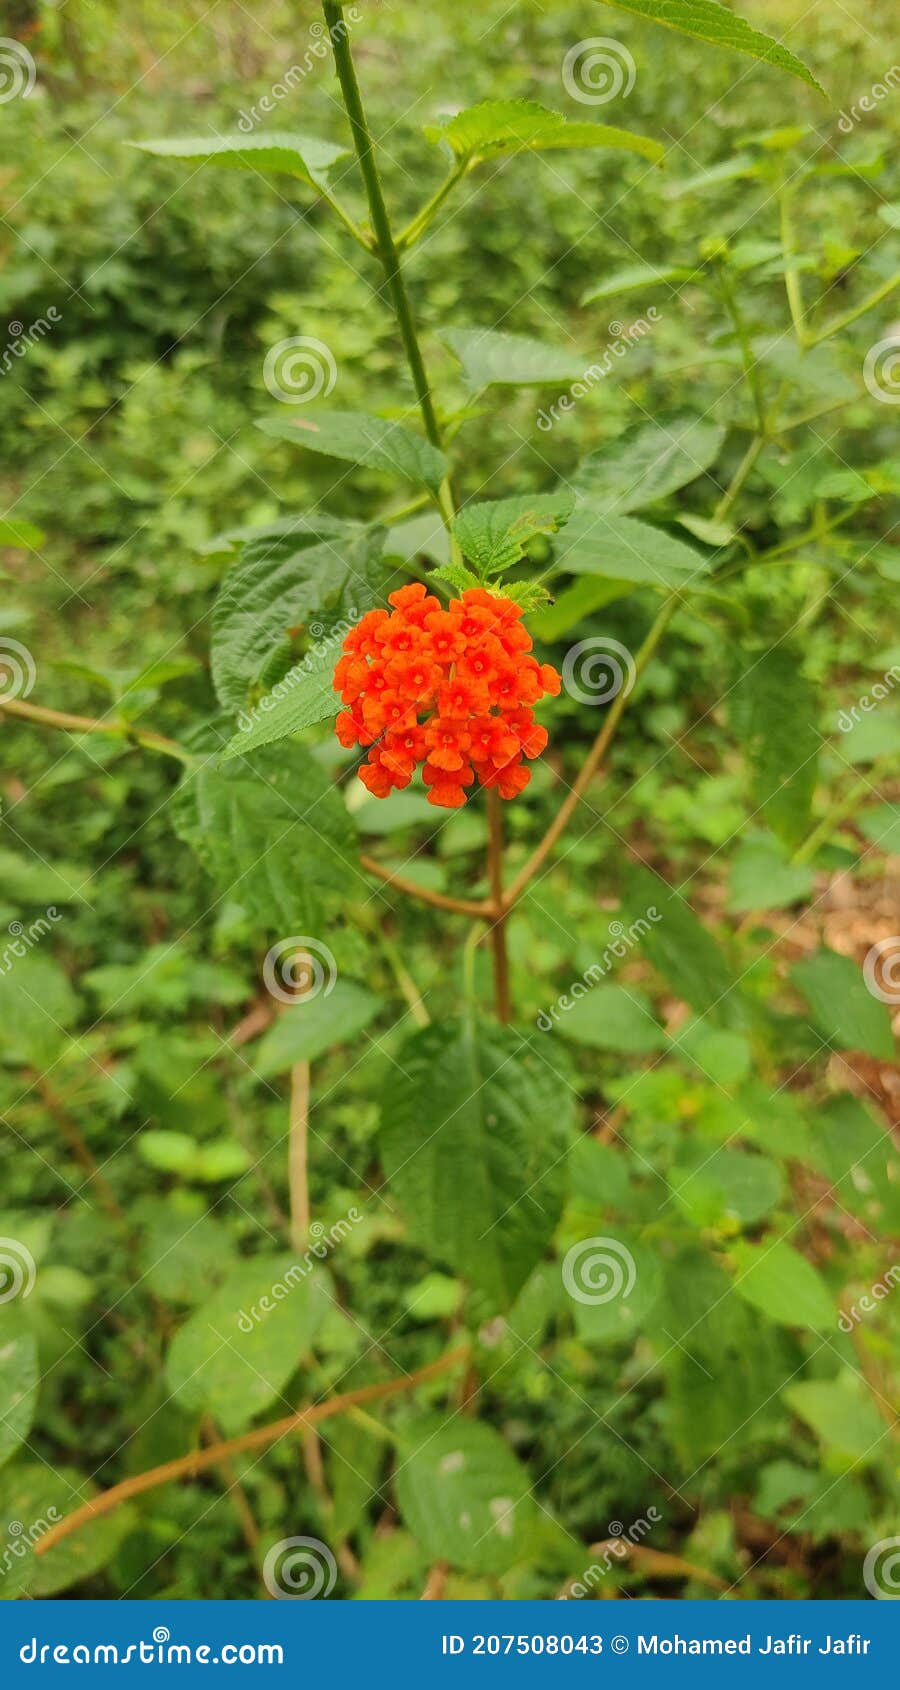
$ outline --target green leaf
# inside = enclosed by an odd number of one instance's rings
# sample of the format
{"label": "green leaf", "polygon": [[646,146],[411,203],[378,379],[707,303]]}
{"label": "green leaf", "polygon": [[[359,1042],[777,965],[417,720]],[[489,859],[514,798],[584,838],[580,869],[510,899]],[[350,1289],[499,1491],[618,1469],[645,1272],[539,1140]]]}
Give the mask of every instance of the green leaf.
{"label": "green leaf", "polygon": [[43,544],[45,536],[43,531],[30,522],[16,519],[0,519],[0,547],[12,549],[36,550]]}
{"label": "green leaf", "polygon": [[793,74],[824,95],[824,90],[803,62],[778,42],[752,26],[717,0],[606,0],[606,3],[646,20],[659,23],[685,34],[734,51],[742,52]]}
{"label": "green leaf", "polygon": [[311,1062],[339,1044],[355,1040],[382,1008],[382,1001],[364,988],[350,981],[337,980],[332,989],[289,1006],[260,1041],[251,1060],[252,1069],[264,1078],[283,1073],[299,1061]]}
{"label": "green leaf", "polygon": [[859,1379],[845,1369],[833,1380],[804,1381],[788,1386],[782,1394],[792,1410],[809,1425],[825,1445],[852,1461],[877,1460],[884,1450],[883,1440],[889,1432],[875,1405]]}
{"label": "green leaf", "polygon": [[806,1000],[813,1024],[827,1041],[841,1049],[864,1051],[877,1058],[889,1061],[894,1057],[894,1043],[888,1006],[870,993],[862,971],[852,959],[824,948],[811,957],[795,964],[791,971],[791,978]]}
{"label": "green leaf", "polygon": [[655,140],[617,127],[587,122],[571,122],[561,113],[526,100],[488,100],[462,111],[440,123],[425,126],[424,133],[428,142],[448,144],[457,160],[476,163],[484,159],[524,152],[568,148],[609,148],[632,151],[656,163],[664,157],[664,147]]}
{"label": "green leaf", "polygon": [[151,1129],[140,1133],[136,1141],[138,1153],[148,1165],[162,1172],[177,1174],[185,1179],[211,1184],[235,1179],[247,1172],[252,1158],[245,1147],[235,1141],[223,1139],[209,1144],[198,1144],[189,1134],[176,1131]]}
{"label": "green leaf", "polygon": [[708,559],[682,541],[635,518],[608,515],[589,500],[577,505],[555,548],[556,566],[574,574],[590,574],[665,588],[689,588],[693,581],[706,575],[711,567]]}
{"label": "green leaf", "polygon": [[563,1282],[570,1294],[577,1333],[584,1342],[603,1346],[620,1343],[632,1344],[658,1302],[664,1284],[659,1251],[616,1229],[615,1236],[590,1238],[572,1245],[563,1263]]}
{"label": "green leaf", "polygon": [[571,483],[594,508],[611,514],[624,514],[663,499],[700,476],[715,462],[724,441],[726,430],[722,425],[688,412],[661,415],[656,421],[639,423],[580,461]]}
{"label": "green leaf", "polygon": [[543,641],[553,643],[594,612],[630,592],[630,584],[586,576],[582,576],[556,596],[552,604],[538,609],[531,622],[534,633]]}
{"label": "green leaf", "polygon": [[183,160],[198,166],[209,163],[233,169],[286,174],[316,186],[325,185],[331,167],[339,160],[348,156],[348,149],[317,138],[297,133],[276,133],[224,136],[201,136],[141,141],[127,144],[152,155]]}
{"label": "green leaf", "polygon": [[789,846],[796,846],[808,831],[812,801],[816,785],[821,737],[818,731],[819,703],[816,688],[802,674],[800,652],[782,643],[760,654],[749,654],[745,670],[731,690],[728,700],[730,721],[751,770],[754,803],[775,834]]}
{"label": "green leaf", "polygon": [[763,838],[741,842],[731,863],[728,908],[738,913],[782,908],[807,899],[813,886],[813,871],[806,865],[792,863],[778,840]]}
{"label": "green leaf", "polygon": [[[27,1436],[34,1418],[40,1379],[36,1338],[28,1322],[20,1296],[0,1303],[0,1466],[4,1465],[21,1445]],[[10,1291],[8,1285],[4,1290],[7,1299]]]}
{"label": "green leaf", "polygon": [[599,984],[582,990],[567,1007],[563,1003],[555,1025],[561,1036],[583,1046],[597,1049],[642,1054],[662,1047],[666,1042],[664,1033],[654,1015],[649,1001],[644,994],[635,988],[612,984]]}
{"label": "green leaf", "polygon": [[563,385],[584,376],[586,363],[583,357],[568,350],[550,346],[533,338],[486,329],[449,329],[441,332],[440,337],[462,365],[466,383],[476,390],[495,384],[520,386]]}
{"label": "green leaf", "polygon": [[707,1145],[692,1148],[690,1157],[683,1155],[667,1176],[676,1202],[694,1224],[704,1229],[732,1222],[748,1227],[758,1221],[776,1205],[783,1194],[784,1179],[776,1163],[769,1158],[726,1146],[711,1151]]}
{"label": "green leaf", "polygon": [[0,1055],[10,1062],[26,1064],[42,1069],[52,1065],[78,1016],[79,1004],[75,992],[61,966],[48,956],[30,949],[5,972],[0,971]]}
{"label": "green leaf", "polygon": [[359,412],[318,412],[313,416],[270,417],[257,420],[256,426],[272,438],[285,440],[330,457],[394,474],[436,491],[447,474],[448,464],[444,454],[419,435],[398,422]]}
{"label": "green leaf", "polygon": [[599,284],[591,288],[582,296],[580,303],[581,307],[625,293],[673,281],[688,280],[694,272],[683,266],[670,265],[659,268],[649,263],[639,262],[614,271]]}
{"label": "green leaf", "polygon": [[341,795],[318,764],[301,746],[290,744],[217,766],[210,761],[188,770],[172,802],[172,820],[177,834],[193,848],[218,885],[268,931],[286,935],[321,932],[328,901],[342,897],[365,879],[357,869],[354,830]]}
{"label": "green leaf", "polygon": [[623,899],[628,921],[634,923],[643,918],[645,929],[640,940],[640,951],[659,971],[672,989],[701,1013],[708,1012],[719,1022],[734,1018],[730,1002],[736,987],[734,975],[712,936],[700,922],[684,898],[656,875],[642,866],[634,865],[626,873]]}
{"label": "green leaf", "polygon": [[312,1271],[309,1261],[287,1253],[253,1257],[229,1274],[212,1296],[178,1329],[168,1351],[167,1366],[168,1387],[187,1410],[209,1410],[229,1433],[240,1430],[280,1396],[310,1345],[329,1304],[321,1282]]}
{"label": "green leaf", "polygon": [[[54,864],[39,857],[0,849],[0,896],[18,904],[43,906],[47,932],[52,924],[54,907],[58,904],[87,903],[87,893],[80,889],[91,881],[93,871],[74,864],[58,861]],[[46,932],[32,923],[33,943]],[[5,943],[10,942],[4,938],[0,943],[0,957]],[[26,921],[25,932],[30,928]]]}
{"label": "green leaf", "polygon": [[273,678],[269,667],[278,652],[291,653],[291,635],[299,631],[316,640],[337,623],[352,621],[379,602],[388,577],[380,559],[384,530],[324,517],[301,517],[260,528],[242,542],[238,559],[224,577],[213,611],[211,665],[216,694],[225,708],[240,709],[250,688]]}
{"label": "green leaf", "polygon": [[574,503],[574,495],[564,490],[557,493],[474,503],[464,508],[454,520],[453,532],[465,557],[472,563],[483,579],[501,573],[519,561],[534,538],[556,532],[568,519]]}
{"label": "green leaf", "polygon": [[134,1517],[127,1507],[85,1525],[38,1559],[32,1548],[54,1524],[97,1493],[97,1487],[70,1466],[41,1462],[9,1466],[0,1477],[0,1541],[5,1545],[23,1540],[28,1552],[21,1556],[8,1554],[9,1565],[0,1583],[0,1600],[27,1595],[32,1598],[50,1597],[93,1575],[112,1559],[123,1537],[133,1527]]}
{"label": "green leaf", "polygon": [[754,1244],[738,1241],[731,1248],[737,1271],[733,1288],[741,1298],[776,1323],[809,1328],[815,1331],[828,1331],[836,1326],[837,1315],[832,1298],[818,1272],[803,1255],[781,1239]]}
{"label": "green leaf", "polygon": [[340,655],[341,639],[335,636],[319,641],[298,664],[294,665],[271,690],[238,717],[238,731],[225,747],[221,759],[222,764],[285,738],[337,714],[342,707],[333,685],[334,669]]}
{"label": "green leaf", "polygon": [[528,1475],[496,1430],[484,1423],[458,1415],[446,1423],[434,1416],[414,1421],[405,1427],[395,1488],[401,1516],[431,1560],[442,1560],[471,1572],[499,1575],[528,1555],[536,1514]]}
{"label": "green leaf", "polygon": [[518,1035],[509,1031],[450,1023],[419,1031],[401,1048],[384,1102],[380,1144],[388,1183],[406,1217],[410,1236],[430,1258],[465,1277],[497,1305],[508,1306],[550,1241],[564,1199],[564,1158],[571,1133],[571,1090]]}

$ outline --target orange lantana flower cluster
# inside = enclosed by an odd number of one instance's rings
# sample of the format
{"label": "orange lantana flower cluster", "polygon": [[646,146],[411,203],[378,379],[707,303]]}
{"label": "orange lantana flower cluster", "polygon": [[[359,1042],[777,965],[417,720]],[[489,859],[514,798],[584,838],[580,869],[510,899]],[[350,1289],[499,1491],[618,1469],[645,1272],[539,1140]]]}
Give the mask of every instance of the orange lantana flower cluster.
{"label": "orange lantana flower cluster", "polygon": [[333,681],[346,707],[337,717],[336,732],[342,745],[371,748],[358,774],[371,793],[380,798],[408,785],[419,763],[431,804],[459,808],[477,777],[483,787],[496,787],[502,799],[512,799],[529,783],[530,773],[521,760],[539,756],[547,742],[547,731],[535,722],[533,706],[543,695],[560,693],[560,677],[553,667],[530,656],[532,641],[521,621],[522,607],[481,587],[468,588],[444,610],[422,583],[411,583],[388,596],[393,610],[370,610],[346,637]]}

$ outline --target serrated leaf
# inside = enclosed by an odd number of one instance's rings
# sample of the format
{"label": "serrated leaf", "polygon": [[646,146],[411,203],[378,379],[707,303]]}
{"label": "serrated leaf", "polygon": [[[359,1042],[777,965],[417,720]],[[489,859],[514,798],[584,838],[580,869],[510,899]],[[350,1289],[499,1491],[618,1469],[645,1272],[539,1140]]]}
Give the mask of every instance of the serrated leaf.
{"label": "serrated leaf", "polygon": [[826,1040],[840,1049],[861,1050],[879,1059],[891,1061],[895,1053],[889,1008],[869,991],[861,968],[850,958],[824,948],[814,955],[794,965],[790,977],[806,999],[813,1024]]}
{"label": "serrated leaf", "polygon": [[329,1304],[321,1283],[303,1259],[287,1253],[252,1257],[230,1273],[213,1295],[179,1328],[169,1348],[166,1371],[169,1388],[187,1410],[209,1410],[228,1433],[238,1431],[278,1398],[308,1349]]}
{"label": "serrated leaf", "polygon": [[589,122],[571,122],[561,113],[526,100],[488,100],[458,113],[441,123],[426,126],[424,130],[427,141],[449,145],[456,159],[473,161],[523,152],[573,148],[586,149],[601,148],[633,151],[655,163],[664,157],[664,147],[655,140],[617,127]]}
{"label": "serrated leaf", "polygon": [[294,744],[255,752],[252,763],[247,757],[218,766],[210,759],[186,774],[171,803],[174,829],[195,851],[218,885],[269,933],[286,937],[300,932],[322,937],[328,906],[354,888],[357,878],[354,830],[342,798],[318,763],[300,746]]}
{"label": "serrated leaf", "polygon": [[151,140],[128,143],[136,149],[155,156],[179,159],[198,166],[209,163],[233,169],[286,174],[316,186],[324,185],[332,165],[348,155],[348,149],[320,139],[297,133],[272,133],[228,136],[200,136]]}
{"label": "serrated leaf", "polygon": [[822,94],[824,89],[803,62],[779,42],[752,26],[717,0],[606,0],[606,3],[643,19],[661,24],[687,35],[730,50],[741,52],[795,75]]}
{"label": "serrated leaf", "polygon": [[312,1062],[329,1050],[358,1036],[382,1008],[382,1000],[354,982],[338,979],[331,991],[291,1004],[258,1043],[250,1060],[255,1072],[265,1078],[285,1072],[297,1061]]}
{"label": "serrated leaf", "polygon": [[527,1555],[536,1516],[528,1475],[495,1429],[481,1422],[458,1415],[446,1423],[434,1416],[405,1426],[396,1483],[401,1517],[432,1560],[443,1560],[468,1571],[499,1575]]}
{"label": "serrated leaf", "polygon": [[573,574],[588,574],[663,588],[688,590],[695,580],[699,583],[710,570],[710,561],[684,542],[634,517],[611,516],[588,499],[578,503],[554,549],[556,566]]}
{"label": "serrated leaf", "polygon": [[600,283],[589,289],[581,298],[580,305],[584,306],[625,293],[674,281],[688,280],[694,272],[683,266],[670,265],[659,267],[641,262],[623,267],[611,273]]}
{"label": "serrated leaf", "polygon": [[525,386],[565,384],[584,376],[587,360],[565,349],[550,346],[534,338],[486,329],[450,329],[441,331],[440,337],[462,365],[466,382],[475,390],[495,384]]}
{"label": "serrated leaf", "polygon": [[659,416],[654,422],[638,424],[581,460],[570,484],[597,510],[619,515],[642,508],[667,496],[701,476],[715,461],[724,441],[726,430],[722,425],[687,412]]}
{"label": "serrated leaf", "polygon": [[834,1303],[819,1273],[800,1252],[782,1240],[768,1241],[757,1244],[737,1241],[730,1250],[737,1268],[734,1289],[740,1297],[776,1323],[809,1328],[814,1331],[827,1331],[835,1327],[837,1318]]}
{"label": "serrated leaf", "polygon": [[398,422],[359,412],[317,412],[313,417],[275,417],[258,419],[256,426],[272,438],[285,440],[327,456],[401,476],[436,492],[447,473],[448,466],[445,455],[424,438]]}
{"label": "serrated leaf", "polygon": [[789,846],[795,846],[808,832],[812,801],[816,785],[821,737],[818,731],[819,702],[815,686],[802,675],[800,652],[782,643],[759,655],[749,654],[746,669],[728,695],[729,718],[751,770],[753,802],[775,834]]}
{"label": "serrated leaf", "polygon": [[554,533],[564,525],[572,511],[574,496],[565,490],[555,493],[478,502],[465,507],[454,520],[453,533],[464,555],[475,567],[483,579],[503,572],[521,559],[531,541],[538,536]]}
{"label": "serrated leaf", "polygon": [[334,669],[340,655],[341,640],[338,636],[322,640],[267,693],[250,708],[239,715],[237,732],[225,747],[220,760],[224,763],[271,744],[336,715],[341,706],[333,685]]}
{"label": "serrated leaf", "polygon": [[314,640],[343,620],[351,622],[380,601],[389,574],[380,560],[384,530],[329,518],[303,517],[262,527],[242,542],[238,558],[225,575],[213,610],[211,660],[213,680],[221,704],[237,710],[245,703],[249,689],[263,681],[278,651],[289,653],[291,632],[312,633]]}
{"label": "serrated leaf", "polygon": [[571,1128],[571,1094],[567,1085],[514,1032],[450,1023],[416,1033],[400,1050],[384,1104],[381,1137],[382,1158],[389,1185],[406,1218],[410,1236],[431,1259],[454,1270],[484,1292],[493,1305],[508,1306],[548,1244],[560,1212],[564,1193],[564,1161]]}

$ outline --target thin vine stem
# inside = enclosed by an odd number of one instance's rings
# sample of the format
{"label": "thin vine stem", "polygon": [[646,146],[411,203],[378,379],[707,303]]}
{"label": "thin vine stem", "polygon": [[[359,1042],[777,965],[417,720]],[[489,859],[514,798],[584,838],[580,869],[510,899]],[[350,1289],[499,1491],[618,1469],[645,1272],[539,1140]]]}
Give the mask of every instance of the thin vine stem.
{"label": "thin vine stem", "polygon": [[103,733],[123,738],[140,746],[174,758],[186,764],[193,764],[195,759],[184,747],[160,734],[140,729],[125,721],[95,719],[32,704],[20,699],[4,699],[0,705],[0,715],[6,714],[47,726],[76,733]]}
{"label": "thin vine stem", "polygon": [[199,1473],[224,1464],[234,1456],[265,1448],[287,1435],[303,1432],[309,1427],[363,1405],[406,1392],[450,1370],[468,1359],[471,1347],[465,1344],[456,1347],[433,1362],[400,1378],[376,1383],[337,1395],[318,1404],[307,1405],[294,1413],[230,1439],[217,1442],[135,1475],[100,1493],[53,1525],[34,1545],[35,1555],[42,1556],[64,1539],[96,1519],[108,1515],[134,1497],[165,1484],[185,1478],[193,1478]]}
{"label": "thin vine stem", "polygon": [[501,800],[496,787],[491,787],[487,796],[488,828],[488,872],[492,901],[498,913],[492,921],[490,931],[493,960],[495,1007],[498,1019],[504,1024],[511,1020],[511,1004],[506,929],[507,914],[504,910],[503,877],[503,829]]}

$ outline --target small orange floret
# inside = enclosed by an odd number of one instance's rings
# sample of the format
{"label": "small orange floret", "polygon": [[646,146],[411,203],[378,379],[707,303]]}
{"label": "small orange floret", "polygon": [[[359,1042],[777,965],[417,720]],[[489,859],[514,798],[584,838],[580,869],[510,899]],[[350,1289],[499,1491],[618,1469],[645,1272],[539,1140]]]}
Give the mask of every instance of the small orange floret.
{"label": "small orange floret", "polygon": [[510,800],[525,788],[531,776],[521,759],[538,757],[547,744],[547,731],[535,721],[532,706],[547,694],[558,695],[561,679],[551,664],[539,664],[530,654],[532,642],[521,622],[522,610],[515,602],[480,587],[468,589],[445,610],[423,584],[416,581],[388,595],[391,611],[371,610],[347,636],[334,674],[334,686],[346,708],[339,712],[334,729],[342,746],[369,746],[368,758],[359,768],[359,777],[374,796],[383,797],[408,785],[420,764],[430,804],[459,809],[475,780]]}

